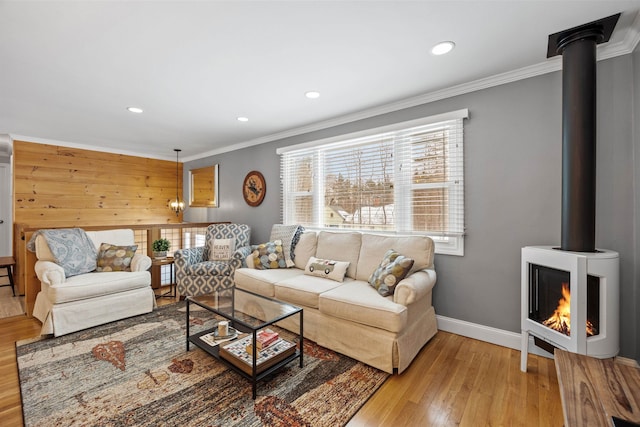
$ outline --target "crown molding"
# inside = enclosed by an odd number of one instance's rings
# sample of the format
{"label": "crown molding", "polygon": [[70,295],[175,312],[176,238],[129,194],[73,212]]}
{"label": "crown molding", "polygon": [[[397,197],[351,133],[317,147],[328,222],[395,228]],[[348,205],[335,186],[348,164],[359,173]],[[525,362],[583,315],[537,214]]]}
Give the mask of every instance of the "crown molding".
{"label": "crown molding", "polygon": [[82,144],[58,140],[21,135],[11,134],[10,137],[15,141],[22,141],[41,144],[44,144],[74,148],[92,151],[133,156],[153,159],[175,161],[175,160],[168,156],[167,157],[153,156],[148,153],[144,153],[118,149],[112,149],[108,147],[100,147],[92,145]]}
{"label": "crown molding", "polygon": [[[562,56],[556,56],[537,64],[484,78],[409,98],[395,102],[330,119],[272,134],[251,140],[238,143],[184,158],[185,162],[221,154],[266,143],[333,127],[390,113],[445,99],[526,79],[562,70]],[[598,45],[597,50],[597,60],[604,60],[632,53],[640,41],[640,15],[639,13],[621,42]]]}
{"label": "crown molding", "polygon": [[0,134],[0,157],[10,157],[12,154],[13,141],[10,135],[8,134]]}

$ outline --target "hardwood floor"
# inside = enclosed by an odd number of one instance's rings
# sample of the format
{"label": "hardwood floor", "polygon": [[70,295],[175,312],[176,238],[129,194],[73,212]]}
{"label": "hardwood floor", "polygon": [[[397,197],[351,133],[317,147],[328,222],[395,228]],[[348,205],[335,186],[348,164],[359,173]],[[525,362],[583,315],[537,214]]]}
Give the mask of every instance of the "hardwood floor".
{"label": "hardwood floor", "polygon": [[[506,348],[444,332],[439,333],[425,346],[407,371],[400,375],[393,375],[348,423],[350,427],[373,426],[562,426],[563,421],[559,390],[553,360],[530,355],[527,374],[519,372],[520,352]],[[0,426],[5,427],[22,426],[21,402],[15,352],[15,341],[38,336],[41,323],[25,316],[19,316],[0,320]],[[158,305],[171,304],[171,299],[158,299]]]}
{"label": "hardwood floor", "polygon": [[33,337],[39,334],[41,325],[39,321],[27,318],[25,315],[0,319],[0,425],[3,427],[21,426],[23,424],[21,406],[21,400],[18,377],[15,348],[15,342],[21,340]]}
{"label": "hardwood floor", "polygon": [[422,350],[409,368],[401,375],[392,376],[349,422],[348,427],[368,426],[563,426],[563,416],[557,378],[553,360],[533,355],[528,356],[528,370],[527,374],[520,372],[520,352],[499,346],[440,331]]}

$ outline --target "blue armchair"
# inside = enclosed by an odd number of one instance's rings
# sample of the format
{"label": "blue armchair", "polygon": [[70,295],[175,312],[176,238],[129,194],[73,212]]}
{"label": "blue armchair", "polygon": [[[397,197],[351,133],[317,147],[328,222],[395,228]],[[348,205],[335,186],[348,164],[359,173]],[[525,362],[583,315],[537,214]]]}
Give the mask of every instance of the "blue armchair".
{"label": "blue armchair", "polygon": [[[181,249],[174,252],[174,259],[177,291],[180,295],[193,296],[232,289],[234,285],[234,271],[241,266],[246,255],[250,249],[250,226],[242,224],[213,224],[207,227],[205,238],[205,245],[200,247]],[[210,260],[210,246],[214,239],[233,239],[235,243],[235,250],[229,260]]]}

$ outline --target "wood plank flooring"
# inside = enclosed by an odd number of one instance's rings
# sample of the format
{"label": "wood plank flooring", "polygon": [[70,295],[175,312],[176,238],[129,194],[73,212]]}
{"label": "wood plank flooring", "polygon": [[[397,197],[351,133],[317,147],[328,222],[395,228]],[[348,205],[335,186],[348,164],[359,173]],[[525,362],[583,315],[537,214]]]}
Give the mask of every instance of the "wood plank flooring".
{"label": "wood plank flooring", "polygon": [[10,317],[21,315],[25,313],[24,304],[24,296],[13,296],[12,290],[10,286],[6,287],[0,287],[0,319]]}
{"label": "wood plank flooring", "polygon": [[520,371],[520,352],[499,346],[440,331],[422,350],[407,371],[400,375],[391,376],[380,389],[349,422],[348,427],[376,426],[563,426],[563,417],[557,379],[553,360],[533,355],[528,356],[528,374]]}
{"label": "wood plank flooring", "polygon": [[[527,375],[519,371],[520,353],[514,350],[444,332],[439,333],[425,346],[409,368],[401,375],[393,375],[360,410],[349,423],[349,427],[377,426],[562,426],[563,420],[559,390],[553,360],[530,355]],[[15,341],[38,336],[41,323],[25,316],[19,316],[0,320],[0,426],[9,427],[22,425],[21,402],[15,352]],[[158,305],[171,303],[171,299],[158,299]]]}

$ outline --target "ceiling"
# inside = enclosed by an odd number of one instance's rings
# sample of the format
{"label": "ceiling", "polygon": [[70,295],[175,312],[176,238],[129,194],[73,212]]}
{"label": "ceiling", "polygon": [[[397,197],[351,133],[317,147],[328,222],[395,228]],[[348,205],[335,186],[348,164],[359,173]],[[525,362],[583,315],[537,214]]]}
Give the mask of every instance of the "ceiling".
{"label": "ceiling", "polygon": [[[529,76],[560,69],[560,57],[546,59],[548,35],[620,12],[621,16],[610,42],[598,48],[599,58],[631,53],[640,39],[640,0],[450,1],[131,1],[0,1],[0,134],[10,134],[13,138],[164,159],[175,159],[174,148],[182,148],[181,160],[188,160],[326,127]],[[449,55],[433,56],[429,49],[442,40],[453,40],[457,46]],[[307,99],[304,93],[313,90],[321,93],[318,99]],[[143,108],[142,115],[127,112],[129,105]],[[250,119],[239,123],[238,116]]]}

